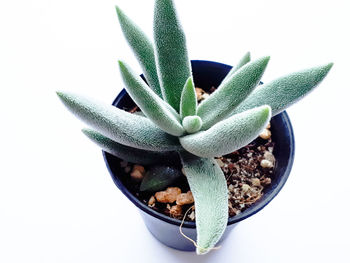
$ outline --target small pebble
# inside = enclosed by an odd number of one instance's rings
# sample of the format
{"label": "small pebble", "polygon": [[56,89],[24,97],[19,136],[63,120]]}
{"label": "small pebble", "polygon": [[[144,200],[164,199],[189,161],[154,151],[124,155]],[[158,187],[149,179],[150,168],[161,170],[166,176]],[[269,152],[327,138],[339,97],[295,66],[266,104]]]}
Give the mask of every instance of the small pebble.
{"label": "small pebble", "polygon": [[262,133],[258,136],[261,136],[259,137],[266,140],[270,138],[271,136],[271,131],[268,129],[264,129]]}
{"label": "small pebble", "polygon": [[217,164],[222,168],[222,166],[223,168],[225,164],[223,163],[221,159],[216,159]]}
{"label": "small pebble", "polygon": [[262,180],[261,184],[263,185],[267,185],[271,184],[271,178],[264,178],[266,179]]}
{"label": "small pebble", "polygon": [[156,193],[155,196],[158,202],[165,203],[172,203],[176,201],[177,200],[177,196],[181,194],[181,189],[177,187],[168,187],[165,191],[161,191]]}
{"label": "small pebble", "polygon": [[261,167],[266,168],[273,168],[274,166],[272,162],[268,160],[264,159],[260,162]]}
{"label": "small pebble", "polygon": [[209,98],[210,95],[208,93],[204,93],[202,96],[202,98],[203,100]]}
{"label": "small pebble", "polygon": [[131,171],[130,175],[134,181],[138,182],[142,181],[143,178],[145,173],[145,168],[143,166],[139,165],[134,165],[133,168],[132,173]]}
{"label": "small pebble", "polygon": [[187,216],[193,221],[195,218],[195,212],[193,211]]}
{"label": "small pebble", "polygon": [[251,181],[253,186],[260,186],[261,184],[260,183],[260,179],[256,178],[252,178]]}
{"label": "small pebble", "polygon": [[248,184],[243,184],[242,187],[242,192],[246,192],[249,191],[250,187]]}
{"label": "small pebble", "polygon": [[175,205],[171,207],[170,210],[170,215],[174,217],[180,217],[182,214],[182,206],[178,205]]}
{"label": "small pebble", "polygon": [[204,94],[205,93],[203,89],[199,88],[195,88],[197,100],[200,100],[203,93]]}
{"label": "small pebble", "polygon": [[181,205],[192,204],[194,201],[194,199],[191,191],[186,192],[188,193],[181,193],[181,194],[177,196],[176,203],[177,205]]}
{"label": "small pebble", "polygon": [[151,196],[148,202],[148,206],[152,207],[156,206],[155,205],[156,200],[154,196]]}
{"label": "small pebble", "polygon": [[275,162],[275,158],[273,154],[269,151],[265,151],[264,154],[264,159],[265,159],[273,163]]}

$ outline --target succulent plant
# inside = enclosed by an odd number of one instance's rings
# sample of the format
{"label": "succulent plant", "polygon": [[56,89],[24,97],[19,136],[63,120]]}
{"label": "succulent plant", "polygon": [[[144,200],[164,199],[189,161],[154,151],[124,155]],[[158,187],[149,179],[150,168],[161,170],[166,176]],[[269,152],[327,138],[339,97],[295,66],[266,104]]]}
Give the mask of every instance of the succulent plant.
{"label": "succulent plant", "polygon": [[[246,145],[256,138],[267,125],[271,117],[279,113],[308,93],[322,81],[332,67],[332,63],[293,73],[257,87],[268,63],[270,57],[263,57],[250,62],[250,53],[246,54],[241,60],[228,74],[216,90],[206,99],[198,105],[186,47],[186,39],[172,0],[155,0],[154,27],[154,44],[150,41],[140,28],[135,24],[117,7],[117,13],[123,33],[139,62],[149,86],[124,62],[119,61],[119,69],[127,91],[144,115],[133,114],[109,105],[81,96],[65,92],[57,92],[58,96],[69,110],[93,128],[82,131],[105,151],[130,162],[142,164],[152,164],[171,157],[178,152],[191,190],[195,199],[197,238],[197,254],[204,254],[211,250],[220,239],[226,227],[228,218],[228,195],[225,177],[214,158],[230,153]],[[153,172],[146,179],[152,181],[153,186],[158,185],[151,179]],[[166,180],[163,175],[161,184],[163,187]]]}

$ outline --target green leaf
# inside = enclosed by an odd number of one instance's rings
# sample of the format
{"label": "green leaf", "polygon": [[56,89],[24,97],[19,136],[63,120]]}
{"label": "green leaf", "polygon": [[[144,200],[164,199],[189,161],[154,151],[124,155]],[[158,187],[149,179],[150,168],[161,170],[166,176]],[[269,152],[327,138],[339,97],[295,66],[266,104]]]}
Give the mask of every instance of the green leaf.
{"label": "green leaf", "polygon": [[226,228],[228,219],[228,194],[225,176],[215,160],[211,158],[210,159],[197,157],[185,152],[184,151],[181,155],[182,164],[192,193],[195,201],[197,239],[197,254],[204,254],[210,251],[220,239]]}
{"label": "green leaf", "polygon": [[197,101],[195,89],[192,77],[191,77],[187,79],[187,80],[182,91],[181,97],[180,108],[180,113],[181,119],[183,119],[187,116],[193,116],[197,114]]}
{"label": "green leaf", "polygon": [[269,57],[263,57],[247,64],[240,69],[228,79],[219,86],[217,90],[213,93],[205,100],[199,104],[197,113],[201,118],[203,122],[202,130],[206,130],[219,121],[230,115],[234,108],[238,106],[252,91],[258,84],[264,72],[269,60]]}
{"label": "green leaf", "polygon": [[184,149],[200,157],[215,157],[224,155],[232,152],[246,145],[256,138],[266,126],[271,116],[271,110],[269,106],[265,105],[260,107],[249,110],[233,116],[218,123],[213,126],[208,130],[185,136],[180,138],[180,142]]}
{"label": "green leaf", "polygon": [[183,120],[182,122],[183,126],[186,131],[187,132],[191,134],[192,133],[194,133],[200,130],[202,126],[202,121],[200,117],[198,116],[186,116]]}
{"label": "green leaf", "polygon": [[170,152],[160,152],[150,151],[134,148],[120,144],[91,129],[83,129],[82,132],[92,141],[105,151],[123,160],[134,163],[146,165],[165,162],[169,159],[173,158],[174,153]]}
{"label": "green leaf", "polygon": [[146,79],[149,85],[158,96],[162,97],[161,90],[158,78],[155,60],[154,47],[152,43],[141,29],[128,18],[125,14],[120,8],[116,6],[116,9],[120,25],[123,33],[127,41],[134,53],[139,62]]}
{"label": "green leaf", "polygon": [[236,114],[255,107],[263,105],[269,105],[272,110],[272,116],[276,115],[284,110],[288,107],[302,98],[317,86],[326,76],[334,64],[330,63],[325,65],[308,69],[290,74],[258,87],[234,110],[232,114]]}
{"label": "green leaf", "polygon": [[105,136],[119,143],[136,148],[147,150],[160,151],[169,151],[178,150],[180,147],[178,142],[178,138],[172,136],[162,131],[148,119],[119,109],[111,105],[100,103],[88,98],[70,93],[57,92],[57,94],[66,107],[76,116]]}
{"label": "green leaf", "polygon": [[223,82],[230,78],[235,72],[249,62],[250,62],[251,58],[250,56],[250,52],[247,52],[241,59],[229,72],[226,76],[224,80],[223,81]]}
{"label": "green leaf", "polygon": [[159,165],[157,166],[153,166],[147,171],[143,180],[140,186],[140,191],[145,191],[156,192],[164,189],[168,186],[169,186],[177,179],[181,176],[183,176],[182,172],[176,168],[164,165]]}
{"label": "green leaf", "polygon": [[137,75],[123,62],[119,61],[119,66],[122,77],[127,91],[130,96],[135,102],[146,116],[151,120],[160,128],[164,131],[170,134],[175,136],[179,136],[183,135],[185,131],[180,122],[180,116],[176,113],[174,109],[160,98],[143,82],[141,78]]}
{"label": "green leaf", "polygon": [[173,1],[169,0],[155,0],[154,25],[154,33],[155,49],[157,70],[159,79],[161,86],[163,97],[175,110],[179,111],[181,94],[185,82],[191,75],[191,68],[187,52],[185,36],[177,16]]}

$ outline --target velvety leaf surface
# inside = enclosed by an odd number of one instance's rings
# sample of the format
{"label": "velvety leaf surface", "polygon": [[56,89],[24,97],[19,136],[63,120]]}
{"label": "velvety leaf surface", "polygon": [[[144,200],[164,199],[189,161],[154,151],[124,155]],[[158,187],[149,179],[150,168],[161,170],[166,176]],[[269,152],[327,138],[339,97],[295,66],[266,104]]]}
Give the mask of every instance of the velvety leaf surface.
{"label": "velvety leaf surface", "polygon": [[326,76],[333,65],[333,63],[297,72],[284,76],[258,87],[231,113],[234,114],[262,105],[268,105],[271,107],[273,116],[281,112],[294,103],[301,99],[317,86]]}
{"label": "velvety leaf surface", "polygon": [[172,107],[169,105],[156,95],[137,74],[136,74],[123,62],[119,61],[119,66],[123,81],[126,86],[125,88],[130,96],[140,108],[145,115],[160,128],[164,131],[170,134],[175,136],[179,136],[183,135],[185,131],[180,122],[180,116],[176,113],[174,109],[168,109]]}
{"label": "velvety leaf surface", "polygon": [[203,122],[202,130],[206,130],[219,121],[230,115],[234,108],[246,98],[258,84],[264,72],[269,60],[269,57],[263,57],[245,65],[219,86],[217,90],[210,95],[206,100],[199,104],[197,113],[201,118]]}
{"label": "velvety leaf surface", "polygon": [[170,152],[160,152],[150,151],[134,148],[120,144],[91,129],[83,129],[82,132],[92,141],[96,144],[103,150],[123,160],[134,163],[146,165],[158,163],[165,161],[169,158],[174,154]]}
{"label": "velvety leaf surface", "polygon": [[186,116],[183,120],[182,122],[183,126],[187,133],[194,133],[200,130],[202,126],[202,121],[200,117],[198,116]]}
{"label": "velvety leaf surface", "polygon": [[122,31],[127,41],[134,53],[139,62],[146,79],[149,85],[158,96],[162,97],[161,90],[158,78],[155,60],[154,47],[152,43],[141,29],[134,23],[130,19],[119,7],[116,7],[117,14]]}
{"label": "velvety leaf surface", "polygon": [[173,167],[164,165],[156,165],[158,166],[153,166],[147,171],[143,180],[140,186],[140,190],[143,191],[149,191],[154,192],[162,190],[169,186],[177,179],[181,176],[182,176],[182,172],[179,170]]}
{"label": "velvety leaf surface", "polygon": [[256,138],[266,126],[271,116],[271,110],[269,106],[265,105],[260,107],[249,110],[233,116],[218,123],[213,126],[208,130],[185,136],[180,138],[180,142],[184,149],[198,156],[205,157],[215,157],[224,155],[232,152],[248,144]]}
{"label": "velvety leaf surface", "polygon": [[181,97],[180,108],[180,113],[181,119],[183,119],[187,116],[192,116],[197,114],[197,101],[195,89],[192,77],[190,77],[186,82],[186,83],[182,91]]}
{"label": "velvety leaf surface", "polygon": [[173,1],[169,0],[155,0],[154,25],[154,37],[156,61],[158,75],[161,86],[163,97],[173,108],[179,112],[181,93],[186,81],[191,75],[191,68],[187,52],[185,35],[178,19],[177,16]]}
{"label": "velvety leaf surface", "polygon": [[247,52],[240,60],[237,64],[233,66],[233,67],[227,75],[223,81],[223,82],[230,78],[233,74],[246,64],[249,62],[250,62],[251,56],[250,57],[250,52]]}
{"label": "velvety leaf surface", "polygon": [[220,239],[226,228],[228,219],[228,194],[225,176],[215,160],[214,159],[200,158],[191,154],[183,152],[181,155],[182,164],[191,190],[194,197],[195,203],[197,238],[197,254],[204,254],[210,251]]}
{"label": "velvety leaf surface", "polygon": [[179,148],[178,138],[171,136],[160,129],[148,119],[119,109],[111,105],[100,103],[88,98],[70,93],[57,92],[58,96],[67,108],[77,117],[105,136],[119,143],[136,148],[155,151],[171,151]]}

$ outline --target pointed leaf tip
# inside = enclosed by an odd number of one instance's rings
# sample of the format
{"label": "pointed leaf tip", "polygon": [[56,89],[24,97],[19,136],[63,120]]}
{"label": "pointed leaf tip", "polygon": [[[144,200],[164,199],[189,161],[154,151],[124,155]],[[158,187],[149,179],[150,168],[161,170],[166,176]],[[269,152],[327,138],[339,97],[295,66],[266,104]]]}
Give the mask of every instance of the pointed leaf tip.
{"label": "pointed leaf tip", "polygon": [[142,69],[144,75],[151,89],[153,89],[158,96],[162,97],[161,91],[156,68],[153,43],[149,39],[145,33],[121,10],[117,5],[116,10],[120,26],[123,33],[127,41],[138,61]]}
{"label": "pointed leaf tip", "polygon": [[154,8],[154,38],[156,63],[158,75],[161,86],[163,97],[175,110],[179,112],[180,106],[181,93],[185,82],[191,75],[191,65],[188,56],[186,44],[186,38],[177,14],[174,1],[168,0],[156,0]]}
{"label": "pointed leaf tip", "polygon": [[202,130],[206,130],[213,126],[216,123],[224,119],[231,114],[232,111],[242,103],[248,97],[258,84],[265,71],[270,58],[268,55],[248,63],[239,69],[230,77],[222,82],[215,92],[214,92],[205,100],[199,104],[197,113],[201,118],[203,122]]}
{"label": "pointed leaf tip", "polygon": [[122,78],[124,82],[126,90],[130,96],[140,108],[145,115],[153,122],[159,127],[166,132],[172,135],[177,136],[182,136],[185,132],[180,122],[180,117],[176,111],[169,105],[160,98],[143,82],[139,76],[134,73],[128,65],[122,62],[119,62],[119,66]]}
{"label": "pointed leaf tip", "polygon": [[232,115],[263,105],[269,105],[272,109],[272,115],[274,116],[281,112],[305,96],[316,87],[319,85],[322,80],[326,77],[333,65],[333,63],[329,63],[324,65],[311,68],[288,74],[272,81],[264,84],[260,87],[256,89],[240,104],[232,111]]}
{"label": "pointed leaf tip", "polygon": [[97,131],[107,137],[121,144],[146,150],[159,151],[167,151],[179,149],[177,138],[169,135],[161,130],[147,118],[136,115],[117,108],[111,105],[101,103],[92,99],[71,93],[58,93],[59,96],[64,105],[77,117],[92,127]]}
{"label": "pointed leaf tip", "polygon": [[200,158],[187,152],[181,152],[180,154],[183,168],[195,201],[195,202],[197,237],[197,254],[204,254],[210,251],[220,239],[227,225],[228,215],[228,199],[227,197],[228,191],[225,177],[220,167],[214,159]]}
{"label": "pointed leaf tip", "polygon": [[183,119],[187,116],[192,116],[197,114],[197,101],[195,89],[192,77],[189,77],[186,82],[184,86],[181,94],[180,107],[180,113],[181,119]]}

